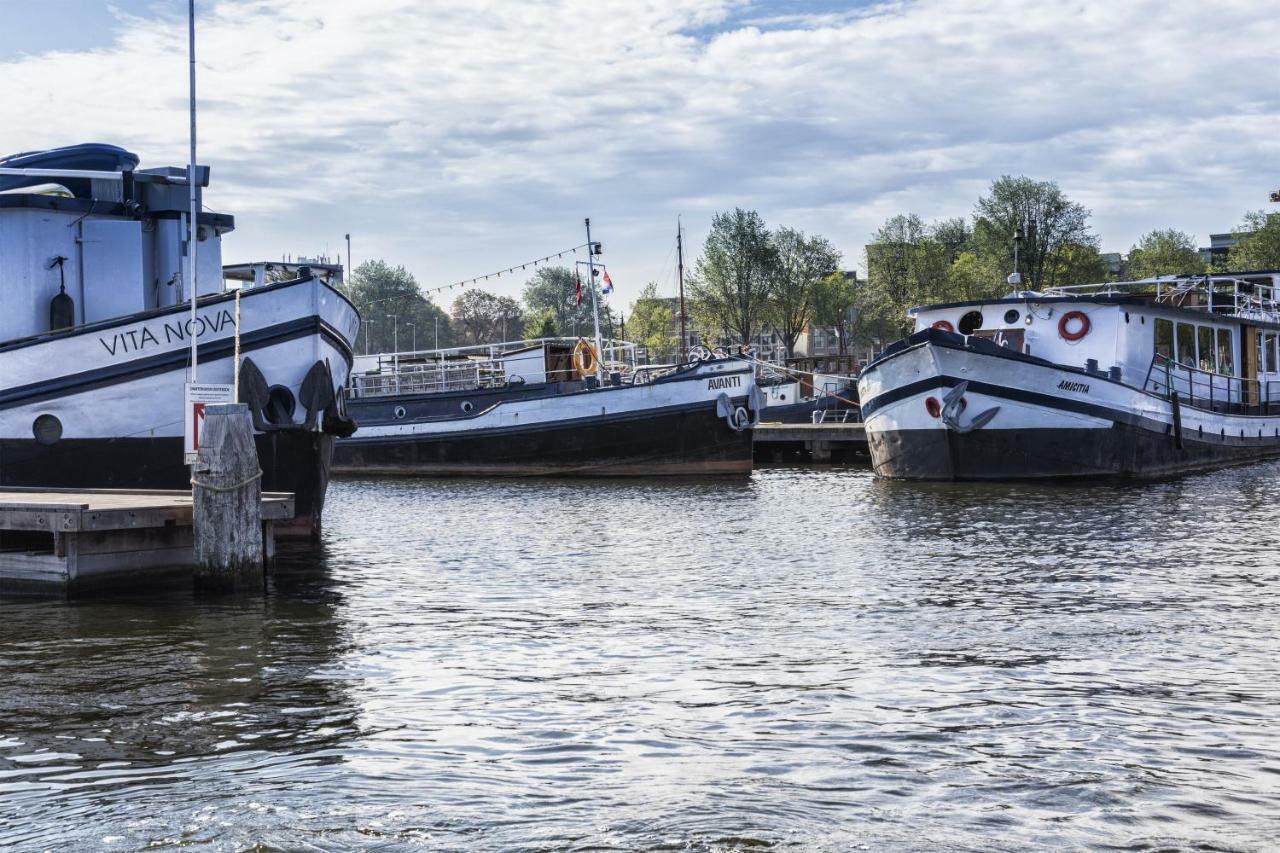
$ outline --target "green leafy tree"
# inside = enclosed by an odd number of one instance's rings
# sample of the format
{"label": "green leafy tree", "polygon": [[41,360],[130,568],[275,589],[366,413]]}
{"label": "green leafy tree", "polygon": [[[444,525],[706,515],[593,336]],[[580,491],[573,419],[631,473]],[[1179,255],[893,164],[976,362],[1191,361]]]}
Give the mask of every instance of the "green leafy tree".
{"label": "green leafy tree", "polygon": [[1205,272],[1205,265],[1200,256],[1193,236],[1174,229],[1156,229],[1142,236],[1136,245],[1131,248],[1128,260],[1128,274],[1131,278],[1139,279],[1165,275],[1189,275]]}
{"label": "green leafy tree", "polygon": [[1259,210],[1247,213],[1241,226],[1233,230],[1238,243],[1229,250],[1227,264],[1229,270],[1237,272],[1280,269],[1280,214],[1270,214]]}
{"label": "green leafy tree", "polygon": [[[576,276],[573,270],[563,267],[545,267],[537,271],[533,277],[526,282],[523,292],[523,301],[530,315],[541,316],[549,310],[554,316],[557,336],[576,336],[590,337],[594,330],[591,300],[585,272],[582,277],[583,296],[580,305],[577,300]],[[605,297],[597,291],[602,318],[606,310]]]}
{"label": "green leafy tree", "polygon": [[381,260],[370,260],[362,263],[354,270],[348,290],[350,297],[360,313],[363,323],[356,349],[362,352],[391,352],[398,348],[408,352],[416,335],[418,345],[427,346],[426,341],[435,342],[434,334],[438,323],[440,347],[453,346],[453,334],[448,315],[420,291],[414,278],[403,266],[393,267]]}
{"label": "green leafy tree", "polygon": [[758,213],[737,208],[731,212],[717,213],[688,287],[694,322],[713,340],[720,331],[746,345],[769,322],[771,308],[770,287],[776,252],[770,241],[770,235]]}
{"label": "green leafy tree", "polygon": [[949,267],[947,273],[946,301],[965,301],[986,299],[1001,296],[1010,289],[1003,274],[989,259],[983,257],[972,251],[964,251],[959,254]]}
{"label": "green leafy tree", "polygon": [[818,325],[834,327],[837,333],[839,355],[847,354],[852,329],[857,316],[858,281],[855,273],[833,272],[818,281],[813,288],[811,296],[813,322]]}
{"label": "green leafy tree", "polygon": [[1054,182],[1038,182],[1026,177],[1003,176],[992,183],[989,194],[976,202],[973,244],[979,255],[1000,269],[1012,270],[1014,263],[1014,234],[1021,228],[1023,233],[1018,252],[1018,270],[1022,275],[1024,289],[1044,289],[1060,284],[1059,275],[1074,268],[1062,255],[1076,251],[1071,246],[1089,246],[1098,249],[1098,238],[1090,232],[1088,223],[1090,212],[1079,204],[1071,201]]}
{"label": "green leafy tree", "polygon": [[630,340],[644,347],[651,361],[672,361],[676,359],[679,337],[674,327],[675,313],[671,300],[659,296],[657,282],[648,282],[632,305],[627,324],[627,333]]}
{"label": "green leafy tree", "polygon": [[551,338],[560,336],[554,311],[548,308],[536,313],[530,314],[527,318],[524,330],[524,336],[528,339]]}
{"label": "green leafy tree", "polygon": [[950,250],[917,215],[893,216],[876,231],[866,248],[868,284],[859,295],[860,335],[870,336],[878,340],[891,339],[909,332],[913,324],[907,314],[908,308],[945,299]]}
{"label": "green leafy tree", "polygon": [[520,304],[511,298],[499,296],[483,290],[468,290],[455,300],[452,307],[452,315],[458,345],[478,345],[498,342],[523,335],[524,319]]}
{"label": "green leafy tree", "polygon": [[770,266],[769,289],[770,315],[782,339],[788,356],[793,355],[796,340],[810,323],[813,306],[813,291],[820,281],[839,270],[841,255],[829,241],[821,237],[808,237],[801,232],[790,228],[782,227],[771,235],[774,261]]}

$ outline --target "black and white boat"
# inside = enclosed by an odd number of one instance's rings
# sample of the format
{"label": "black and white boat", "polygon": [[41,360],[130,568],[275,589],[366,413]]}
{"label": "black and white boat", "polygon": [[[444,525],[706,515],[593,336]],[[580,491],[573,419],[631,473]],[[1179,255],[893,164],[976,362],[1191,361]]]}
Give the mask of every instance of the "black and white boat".
{"label": "black and white boat", "polygon": [[[265,490],[295,492],[298,517],[281,532],[314,535],[319,529],[334,436],[354,428],[341,409],[359,315],[342,294],[305,268],[228,289],[222,272],[221,237],[235,227],[232,216],[205,212],[198,217],[196,318],[190,318],[190,290],[183,281],[188,193],[185,168],[138,169],[137,156],[110,145],[84,145],[0,159],[0,360],[0,485],[84,488],[189,488],[189,471],[184,459],[184,384],[188,379],[191,336],[198,338],[200,382],[232,383],[239,302],[240,396],[252,409]],[[207,187],[208,169],[196,171]]]}
{"label": "black and white boat", "polygon": [[863,371],[858,385],[874,471],[885,477],[924,479],[982,479],[1158,476],[1280,455],[1280,272],[1261,272],[1145,280],[1022,292],[1003,299],[936,305],[913,310],[916,332],[890,347]]}
{"label": "black and white boat", "polygon": [[750,361],[701,351],[688,363],[656,372],[636,367],[634,345],[604,341],[602,361],[592,343],[579,339],[542,339],[468,348],[376,356],[353,373],[346,407],[361,426],[355,435],[337,441],[334,470],[354,474],[555,476],[702,475],[747,475],[752,469],[752,430],[764,402]]}

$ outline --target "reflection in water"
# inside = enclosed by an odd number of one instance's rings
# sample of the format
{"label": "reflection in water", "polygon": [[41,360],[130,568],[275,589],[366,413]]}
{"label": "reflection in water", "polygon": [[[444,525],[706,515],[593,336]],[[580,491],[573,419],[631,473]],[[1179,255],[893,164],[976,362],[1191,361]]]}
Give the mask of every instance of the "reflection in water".
{"label": "reflection in water", "polygon": [[773,468],[748,482],[346,481],[334,485],[324,554],[287,561],[263,601],[201,602],[181,594],[62,603],[0,602],[0,845],[138,848],[157,842],[298,848],[730,848],[734,847],[1024,849],[1031,846],[1266,848],[1280,830],[1280,749],[1269,731],[1280,701],[1277,677],[1280,465],[1262,465],[1154,484],[1106,486],[908,484],[874,481],[865,471]]}

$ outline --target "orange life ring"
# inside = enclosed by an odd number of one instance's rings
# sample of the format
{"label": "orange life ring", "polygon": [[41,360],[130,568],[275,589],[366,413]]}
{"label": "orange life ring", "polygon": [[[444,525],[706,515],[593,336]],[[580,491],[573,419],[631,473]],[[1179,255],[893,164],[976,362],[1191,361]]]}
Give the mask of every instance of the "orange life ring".
{"label": "orange life ring", "polygon": [[594,346],[584,339],[580,338],[574,348],[573,353],[573,365],[580,378],[585,378],[596,373],[599,358]]}
{"label": "orange life ring", "polygon": [[[1059,335],[1065,340],[1071,342],[1078,341],[1087,335],[1091,328],[1091,321],[1083,311],[1073,310],[1062,315],[1058,324]],[[1079,321],[1079,328],[1075,331],[1069,331],[1068,326],[1073,321]]]}
{"label": "orange life ring", "polygon": [[938,329],[947,332],[954,332],[955,330],[951,322],[944,320],[937,320],[931,326],[931,328]]}

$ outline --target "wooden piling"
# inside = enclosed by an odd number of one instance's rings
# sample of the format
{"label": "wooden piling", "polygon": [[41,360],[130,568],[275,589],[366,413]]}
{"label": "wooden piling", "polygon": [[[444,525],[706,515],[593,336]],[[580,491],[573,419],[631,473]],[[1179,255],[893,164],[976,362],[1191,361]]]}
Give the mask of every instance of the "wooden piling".
{"label": "wooden piling", "polygon": [[262,591],[264,584],[264,550],[260,492],[261,471],[253,437],[253,427],[247,403],[212,404],[206,407],[197,460],[192,476],[195,561],[194,583],[197,590],[209,592],[245,592]]}

